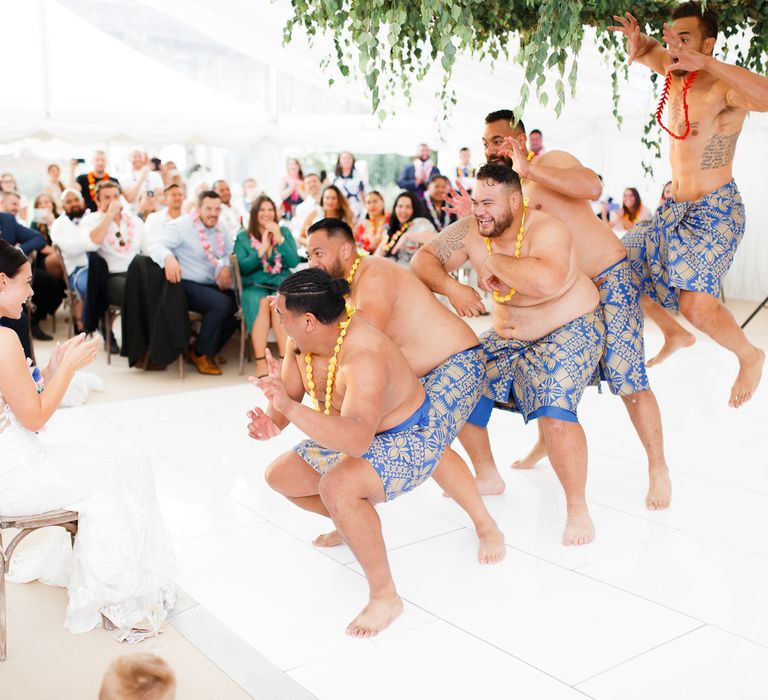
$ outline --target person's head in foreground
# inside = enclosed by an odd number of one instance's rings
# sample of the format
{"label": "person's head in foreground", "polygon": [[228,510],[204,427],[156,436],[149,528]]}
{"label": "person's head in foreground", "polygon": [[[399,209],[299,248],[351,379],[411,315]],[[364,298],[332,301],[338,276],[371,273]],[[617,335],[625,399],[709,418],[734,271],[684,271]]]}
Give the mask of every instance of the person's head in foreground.
{"label": "person's head in foreground", "polygon": [[0,239],[0,317],[20,319],[24,304],[28,298],[32,296],[33,291],[31,287],[32,273],[28,259],[22,251],[4,240]]}
{"label": "person's head in foreground", "polygon": [[319,269],[327,273],[332,277],[337,278],[345,277],[349,268],[357,256],[355,239],[351,228],[345,221],[335,218],[324,218],[312,225],[308,230],[307,254],[309,267]]}
{"label": "person's head in foreground", "polygon": [[505,161],[497,159],[484,164],[477,173],[477,183],[472,195],[472,210],[478,224],[479,231],[482,236],[491,238],[501,236],[512,224],[515,217],[522,208],[522,191],[519,176]]}
{"label": "person's head in foreground", "polygon": [[[686,2],[675,7],[672,13],[672,29],[678,36],[684,47],[706,55],[713,55],[719,29],[719,19],[717,11],[709,3],[706,9],[702,14],[702,7],[700,2]],[[689,71],[675,70],[671,72],[677,76],[685,76]]]}
{"label": "person's head in foreground", "polygon": [[122,656],[113,661],[104,676],[98,700],[173,700],[176,695],[176,676],[166,661],[159,657],[148,653],[137,653]]}
{"label": "person's head in foreground", "polygon": [[346,296],[351,288],[345,279],[335,279],[322,269],[314,268],[299,271],[286,278],[279,286],[275,302],[275,309],[288,336],[294,340],[298,352],[327,353],[332,351],[339,333],[338,322],[346,316]]}

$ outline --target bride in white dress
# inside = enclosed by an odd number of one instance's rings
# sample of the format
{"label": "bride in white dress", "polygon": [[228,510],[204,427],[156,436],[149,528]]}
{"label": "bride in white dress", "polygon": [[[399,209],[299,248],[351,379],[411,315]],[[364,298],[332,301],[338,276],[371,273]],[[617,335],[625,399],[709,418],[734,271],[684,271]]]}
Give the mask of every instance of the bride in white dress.
{"label": "bride in white dress", "polygon": [[[51,445],[40,443],[37,434],[59,405],[75,373],[91,362],[100,346],[100,338],[87,341],[82,334],[56,348],[46,369],[32,375],[16,333],[0,326],[0,513],[6,516],[30,515],[61,508],[79,512],[79,526],[68,570],[69,602],[64,625],[73,633],[85,632],[109,621],[119,629],[118,635],[125,638],[133,627],[146,627],[148,612],[156,618],[159,604],[166,614],[174,605],[174,559],[155,495],[151,465],[147,457],[119,449],[95,448],[90,445]],[[25,300],[32,294],[30,265],[22,252],[0,239],[0,316],[19,319]],[[60,565],[55,556],[49,556],[48,567]],[[46,579],[36,563],[34,578]],[[24,550],[15,555],[23,560]]]}

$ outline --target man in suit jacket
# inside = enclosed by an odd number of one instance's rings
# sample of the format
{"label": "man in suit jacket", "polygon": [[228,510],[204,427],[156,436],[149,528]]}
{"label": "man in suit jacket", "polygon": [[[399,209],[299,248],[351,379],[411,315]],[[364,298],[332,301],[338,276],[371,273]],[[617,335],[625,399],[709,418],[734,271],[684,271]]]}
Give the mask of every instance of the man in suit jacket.
{"label": "man in suit jacket", "polygon": [[439,169],[433,163],[431,159],[431,153],[428,144],[420,144],[417,158],[410,164],[404,168],[403,172],[397,182],[398,186],[415,194],[419,199],[423,200],[427,185],[432,176],[440,174]]}

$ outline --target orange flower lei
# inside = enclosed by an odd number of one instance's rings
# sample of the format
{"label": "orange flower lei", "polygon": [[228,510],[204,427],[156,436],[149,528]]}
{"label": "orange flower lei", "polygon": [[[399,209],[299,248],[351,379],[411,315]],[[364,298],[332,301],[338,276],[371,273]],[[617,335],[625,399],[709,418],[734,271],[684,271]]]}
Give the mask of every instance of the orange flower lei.
{"label": "orange flower lei", "polygon": [[[96,181],[94,173],[90,170],[87,175],[88,184],[91,200],[95,201],[95,195]],[[109,175],[105,172],[99,179],[99,181],[104,181],[109,180]]]}

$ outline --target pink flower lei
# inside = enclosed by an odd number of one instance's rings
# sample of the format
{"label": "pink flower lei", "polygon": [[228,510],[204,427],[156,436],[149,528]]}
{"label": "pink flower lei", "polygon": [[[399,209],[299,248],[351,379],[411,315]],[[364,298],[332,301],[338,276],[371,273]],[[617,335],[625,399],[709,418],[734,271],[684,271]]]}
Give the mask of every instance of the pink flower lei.
{"label": "pink flower lei", "polygon": [[135,226],[132,216],[124,212],[121,216],[119,224],[115,233],[110,232],[106,240],[107,244],[117,253],[127,253],[131,251],[135,232]]}
{"label": "pink flower lei", "polygon": [[279,274],[282,270],[282,257],[276,245],[274,247],[274,257],[272,263],[269,262],[267,257],[265,254],[261,254],[262,243],[254,237],[249,235],[250,246],[259,253],[261,258],[262,266],[268,274]]}
{"label": "pink flower lei", "polygon": [[216,247],[215,254],[212,251],[212,246],[207,233],[200,219],[199,212],[192,213],[192,219],[197,228],[203,249],[210,263],[215,269],[224,256],[226,248],[225,244],[224,235],[218,225],[214,229]]}

